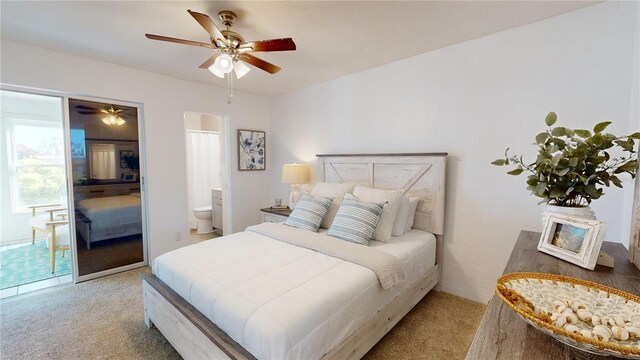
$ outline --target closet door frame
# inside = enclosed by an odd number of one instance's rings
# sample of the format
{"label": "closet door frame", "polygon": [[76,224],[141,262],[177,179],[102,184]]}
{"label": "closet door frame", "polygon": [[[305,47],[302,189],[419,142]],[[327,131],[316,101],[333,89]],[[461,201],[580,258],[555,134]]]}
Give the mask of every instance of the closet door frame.
{"label": "closet door frame", "polygon": [[[64,97],[65,116],[65,130],[66,136],[70,139],[69,99],[83,100],[130,107],[134,107],[137,109],[138,133],[138,147],[140,159],[140,181],[141,203],[142,232],[143,250],[143,261],[97,272],[85,275],[79,276],[78,260],[76,255],[73,265],[74,279],[74,283],[77,283],[138,268],[143,267],[148,265],[148,221],[147,216],[148,212],[147,191],[146,148],[144,125],[144,108],[142,103],[133,102],[122,100],[91,96],[66,94]],[[69,180],[72,179],[71,156],[70,148],[67,152],[68,159],[67,174]],[[73,235],[72,246],[74,254],[77,254],[77,247],[76,232],[73,230]],[[70,184],[68,179],[70,200],[74,199],[73,184]],[[70,219],[74,225],[75,231],[75,207],[73,213],[69,211]],[[64,146],[70,146],[70,142]],[[72,200],[69,204],[73,205]]]}

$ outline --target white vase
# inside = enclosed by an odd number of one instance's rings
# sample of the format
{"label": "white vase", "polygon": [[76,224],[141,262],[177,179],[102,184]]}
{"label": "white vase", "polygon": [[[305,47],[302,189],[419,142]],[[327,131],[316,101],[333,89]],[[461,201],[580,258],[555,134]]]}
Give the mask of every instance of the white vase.
{"label": "white vase", "polygon": [[588,219],[595,220],[596,218],[595,214],[592,209],[588,206],[584,207],[567,207],[547,204],[542,214],[542,220],[544,225],[547,216],[552,215],[568,216],[578,218]]}

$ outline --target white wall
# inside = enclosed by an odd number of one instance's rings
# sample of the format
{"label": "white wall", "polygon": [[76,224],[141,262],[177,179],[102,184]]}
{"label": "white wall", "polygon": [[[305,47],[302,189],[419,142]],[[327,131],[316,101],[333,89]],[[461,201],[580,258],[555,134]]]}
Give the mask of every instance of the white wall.
{"label": "white wall", "polygon": [[[271,163],[274,169],[292,161],[305,162],[316,168],[315,153],[448,152],[446,229],[443,266],[442,290],[476,300],[487,301],[492,295],[496,278],[502,273],[520,229],[541,230],[539,199],[528,195],[524,176],[514,177],[505,174],[506,169],[491,166],[489,162],[501,156],[508,146],[514,154],[524,153],[526,159],[534,160],[535,147],[530,145],[535,135],[544,129],[544,118],[549,111],[557,111],[560,125],[574,128],[591,127],[598,122],[611,119],[615,122],[608,130],[617,134],[630,132],[630,110],[639,100],[631,97],[631,75],[638,66],[638,60],[633,55],[638,3],[610,1],[533,24],[484,37],[344,77],[275,98],[272,105]],[[610,224],[606,240],[626,242],[628,231],[622,228],[622,204],[626,198],[623,190],[611,188],[604,197],[592,205],[598,217]],[[271,173],[272,197],[287,197],[288,187],[280,182],[278,170]]]}
{"label": "white wall", "polygon": [[[218,114],[230,118],[232,133],[238,128],[268,130],[270,125],[269,99],[261,96],[239,92],[231,105],[226,104],[226,89],[188,81],[31,46],[2,39],[0,59],[1,64],[0,75],[1,83],[61,91],[71,93],[139,102],[144,104],[144,114],[147,161],[147,185],[150,250],[151,259],[165,252],[187,244],[188,216],[186,189],[186,180],[184,130],[184,112],[189,111],[210,114]],[[233,216],[233,231],[239,231],[260,221],[258,209],[269,203],[269,192],[246,191],[258,188],[269,181],[270,163],[266,171],[241,173],[234,169],[231,174],[231,199]],[[231,163],[237,162],[237,153],[231,152]],[[176,242],[177,232],[182,232],[182,242]],[[231,147],[236,147],[235,136]],[[202,76],[211,76],[204,71]]]}

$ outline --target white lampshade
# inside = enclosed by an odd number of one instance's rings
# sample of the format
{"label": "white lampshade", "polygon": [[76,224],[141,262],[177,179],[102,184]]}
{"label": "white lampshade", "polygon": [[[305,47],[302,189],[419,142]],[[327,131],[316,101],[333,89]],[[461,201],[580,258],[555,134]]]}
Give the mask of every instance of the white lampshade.
{"label": "white lampshade", "polygon": [[309,182],[309,170],[307,166],[303,164],[297,164],[284,164],[282,172],[282,182],[290,184],[303,184]]}
{"label": "white lampshade", "polygon": [[233,70],[234,66],[232,57],[230,55],[226,54],[222,54],[217,58],[216,59],[213,65],[213,67],[223,73],[229,73]]}
{"label": "white lampshade", "polygon": [[119,116],[115,115],[109,115],[102,119],[102,122],[108,125],[115,125],[119,126],[123,125],[126,121]]}
{"label": "white lampshade", "polygon": [[237,77],[239,79],[246,75],[251,69],[245,64],[241,61],[238,60],[234,65],[234,69]]}
{"label": "white lampshade", "polygon": [[208,70],[216,76],[220,78],[224,78],[225,75],[226,74],[216,68],[215,63],[209,67]]}

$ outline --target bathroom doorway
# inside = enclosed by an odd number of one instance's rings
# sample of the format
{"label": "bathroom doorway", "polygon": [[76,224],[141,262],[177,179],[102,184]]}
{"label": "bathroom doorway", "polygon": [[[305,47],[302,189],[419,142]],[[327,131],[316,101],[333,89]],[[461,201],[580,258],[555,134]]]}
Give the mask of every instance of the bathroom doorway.
{"label": "bathroom doorway", "polygon": [[221,116],[189,112],[185,112],[185,125],[186,160],[187,176],[188,212],[189,219],[190,242],[195,243],[224,235],[228,229],[225,225],[227,218],[227,198],[226,193],[227,185],[226,176],[227,152],[226,119]]}

